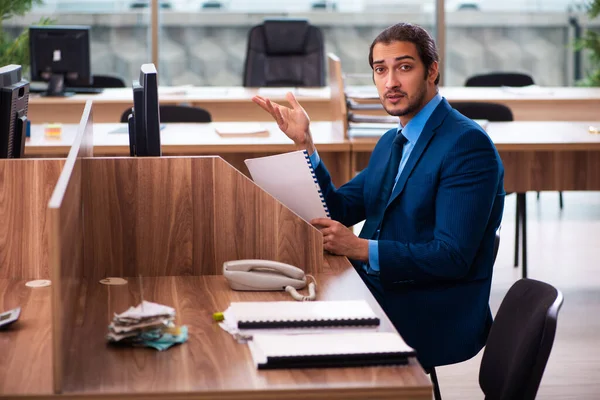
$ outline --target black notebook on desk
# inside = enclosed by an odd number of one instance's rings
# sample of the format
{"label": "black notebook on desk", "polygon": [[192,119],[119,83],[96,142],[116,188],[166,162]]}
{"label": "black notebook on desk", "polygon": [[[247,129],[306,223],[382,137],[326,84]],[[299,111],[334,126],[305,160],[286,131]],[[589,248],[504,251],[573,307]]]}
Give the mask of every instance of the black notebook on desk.
{"label": "black notebook on desk", "polygon": [[363,299],[358,301],[326,301],[304,302],[287,301],[273,302],[232,302],[226,313],[226,318],[230,318],[237,322],[237,328],[242,329],[298,328],[331,327],[369,327],[378,326],[380,321],[371,308]]}
{"label": "black notebook on desk", "polygon": [[327,333],[292,335],[257,334],[248,343],[254,361],[258,369],[318,368],[375,366],[380,365],[402,365],[408,363],[408,358],[416,355],[415,351],[403,341],[400,335],[390,332],[347,332],[343,333]]}

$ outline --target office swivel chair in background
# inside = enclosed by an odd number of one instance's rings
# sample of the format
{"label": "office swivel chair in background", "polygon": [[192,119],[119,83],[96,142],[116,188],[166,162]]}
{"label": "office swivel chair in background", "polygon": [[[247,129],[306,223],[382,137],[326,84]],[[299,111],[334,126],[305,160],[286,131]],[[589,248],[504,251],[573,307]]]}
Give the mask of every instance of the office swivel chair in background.
{"label": "office swivel chair in background", "polygon": [[125,88],[127,83],[121,78],[116,76],[102,75],[92,75],[92,83],[89,87],[100,88]]}
{"label": "office swivel chair in background", "polygon": [[[521,73],[505,72],[494,72],[492,73],[475,75],[467,79],[464,86],[471,87],[499,87],[503,86],[520,87],[534,85],[534,79],[529,75]],[[561,191],[559,191],[559,206],[562,211],[563,208],[563,196]],[[539,200],[539,192],[537,192],[537,197]]]}
{"label": "office swivel chair in background", "polygon": [[244,87],[316,87],[325,86],[325,57],[323,36],[319,28],[309,24],[307,20],[291,19],[268,19],[262,24],[254,27],[249,31],[243,82]]}
{"label": "office swivel chair in background", "polygon": [[[212,121],[210,113],[204,109],[199,107],[176,105],[159,105],[160,121],[162,123],[208,123]],[[124,123],[128,123],[128,117],[131,113],[131,108],[127,108],[122,114],[120,122]]]}
{"label": "office swivel chair in background", "polygon": [[534,81],[532,77],[526,74],[520,73],[513,73],[496,72],[492,73],[475,75],[468,78],[465,84],[468,87],[499,87],[503,86],[520,87],[533,85]]}

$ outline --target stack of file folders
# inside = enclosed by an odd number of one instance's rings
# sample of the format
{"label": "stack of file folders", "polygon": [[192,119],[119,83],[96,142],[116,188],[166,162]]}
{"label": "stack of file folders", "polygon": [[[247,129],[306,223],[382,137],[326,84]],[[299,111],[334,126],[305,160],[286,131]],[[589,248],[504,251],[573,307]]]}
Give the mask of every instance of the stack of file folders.
{"label": "stack of file folders", "polygon": [[396,332],[377,332],[380,321],[367,302],[362,301],[270,302],[233,302],[225,312],[221,327],[229,332],[242,341],[248,343],[254,361],[258,369],[337,367],[406,364],[415,351],[407,345]]}
{"label": "stack of file folders", "polygon": [[178,343],[182,343],[186,341],[188,337],[187,326],[176,326],[174,322],[175,320],[175,310],[170,307],[146,301],[142,301],[142,303],[136,307],[131,307],[126,311],[120,314],[115,314],[112,323],[108,326],[109,331],[106,337],[110,343],[116,343],[142,347],[150,347],[159,350],[164,350]]}

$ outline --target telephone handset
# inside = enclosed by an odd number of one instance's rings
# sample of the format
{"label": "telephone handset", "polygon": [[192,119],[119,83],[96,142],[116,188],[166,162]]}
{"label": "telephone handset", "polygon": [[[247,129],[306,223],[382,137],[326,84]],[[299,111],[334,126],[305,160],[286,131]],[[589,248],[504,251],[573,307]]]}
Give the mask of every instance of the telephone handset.
{"label": "telephone handset", "polygon": [[297,300],[313,300],[315,297],[315,287],[314,282],[309,284],[309,296],[302,296],[295,290],[304,288],[307,284],[306,274],[301,269],[291,265],[279,262],[268,260],[263,260],[252,259],[248,260],[236,260],[223,262],[223,274],[228,281],[231,288],[235,290],[246,291],[269,291],[284,290],[288,292]]}

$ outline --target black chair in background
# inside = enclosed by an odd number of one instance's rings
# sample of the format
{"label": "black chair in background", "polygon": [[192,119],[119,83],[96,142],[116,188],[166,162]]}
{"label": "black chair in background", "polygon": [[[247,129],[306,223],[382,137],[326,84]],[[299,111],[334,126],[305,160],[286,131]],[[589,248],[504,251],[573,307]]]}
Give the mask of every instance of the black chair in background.
{"label": "black chair in background", "polygon": [[[130,6],[131,9],[141,9],[148,8],[149,6],[149,0],[138,0],[131,3]],[[162,9],[172,9],[172,5],[170,1],[160,1],[158,6]]]}
{"label": "black chair in background", "polygon": [[481,362],[479,376],[479,384],[487,400],[507,400],[511,399],[534,400],[540,384],[553,344],[556,331],[558,314],[563,302],[563,294],[552,286],[543,282],[527,279],[521,279],[512,286],[504,297],[491,328]]}
{"label": "black chair in background", "polygon": [[[468,78],[465,83],[465,86],[470,87],[498,87],[502,86],[521,87],[535,84],[533,79],[530,75],[522,73],[493,72],[491,73],[476,75]],[[562,191],[559,191],[559,206],[562,211],[563,208],[563,196]],[[537,197],[539,200],[540,193],[537,191]]]}
{"label": "black chair in background", "polygon": [[526,74],[520,73],[514,73],[494,72],[485,74],[475,75],[467,79],[465,86],[470,87],[496,87],[505,86],[520,87],[533,85],[534,81],[532,77]]}
{"label": "black chair in background", "polygon": [[293,19],[266,19],[263,24],[255,26],[249,32],[243,80],[243,86],[248,87],[315,87],[326,86],[326,72],[323,36],[319,28],[309,24],[307,20]]}
{"label": "black chair in background", "polygon": [[[469,118],[474,119],[483,119],[492,122],[506,122],[513,121],[513,114],[509,107],[502,104],[479,102],[451,102],[452,107]],[[524,193],[517,193],[515,240],[515,251],[514,266],[518,268],[519,248],[519,241],[520,233],[522,233],[522,278],[527,277],[527,233],[526,194]]]}
{"label": "black chair in background", "polygon": [[[208,123],[212,121],[210,113],[204,109],[197,107],[177,105],[160,105],[159,108],[161,123]],[[127,108],[123,113],[120,120],[123,124],[128,122],[128,118],[131,113],[131,108]]]}
{"label": "black chair in background", "polygon": [[487,120],[491,122],[508,122],[513,121],[513,115],[511,109],[505,105],[496,103],[484,102],[450,102],[450,105],[459,112],[465,116],[471,119]]}
{"label": "black chair in background", "polygon": [[92,83],[89,87],[100,88],[125,88],[126,86],[125,81],[121,78],[116,76],[102,75],[93,75],[93,79]]}

